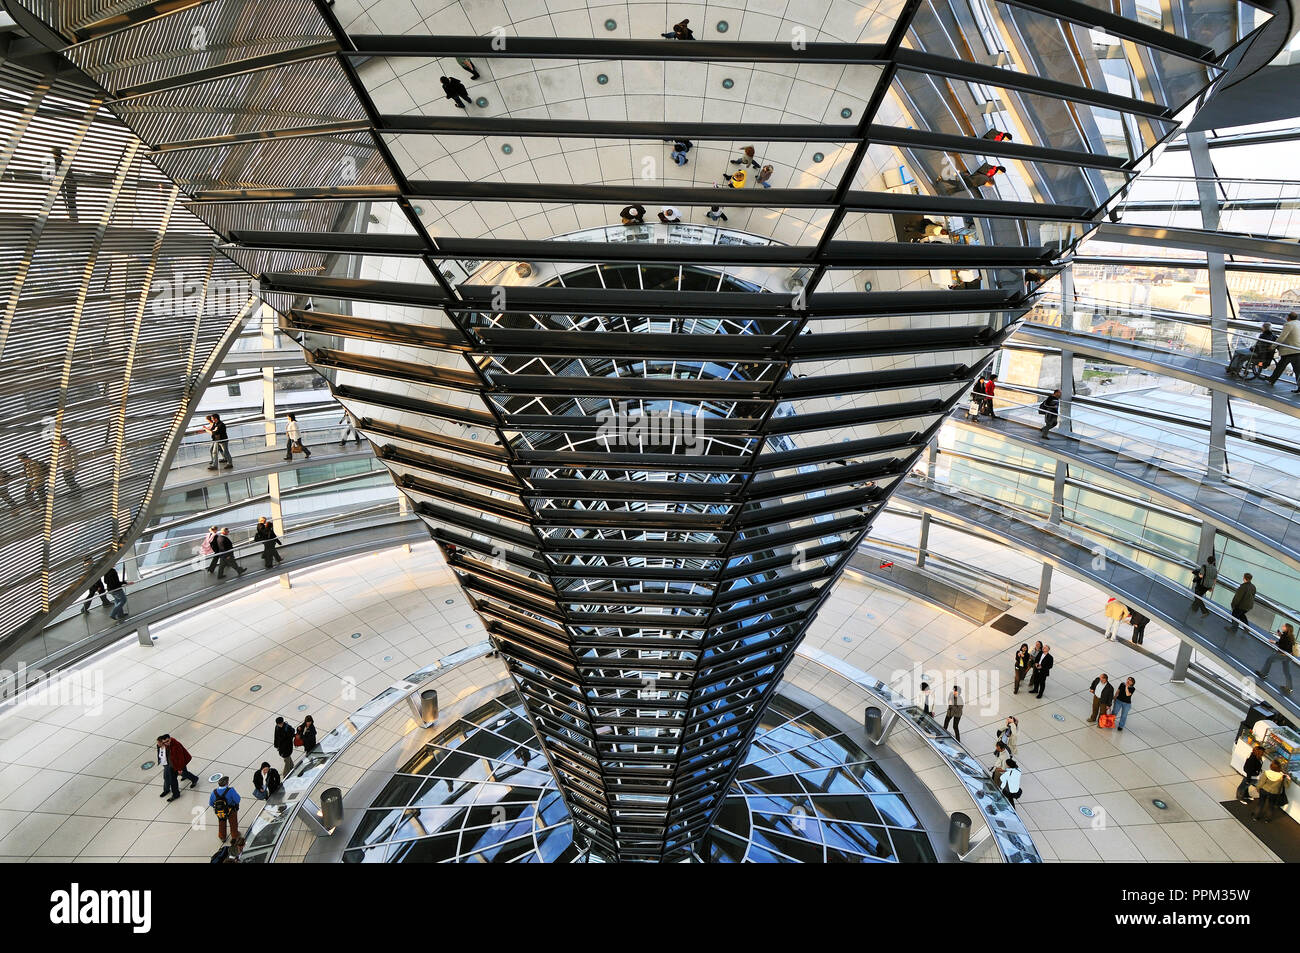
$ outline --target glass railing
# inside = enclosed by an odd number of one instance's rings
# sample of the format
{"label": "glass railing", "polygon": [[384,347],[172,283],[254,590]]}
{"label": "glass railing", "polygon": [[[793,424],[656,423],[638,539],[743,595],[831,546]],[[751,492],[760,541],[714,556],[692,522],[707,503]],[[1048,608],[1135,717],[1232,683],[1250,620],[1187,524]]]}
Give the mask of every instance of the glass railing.
{"label": "glass railing", "polygon": [[[1295,501],[1300,500],[1300,477],[1282,468],[1292,462],[1280,452],[1273,455],[1280,466],[1272,466],[1236,453],[1224,467],[1212,465],[1206,435],[1156,425],[1137,408],[1130,413],[1117,413],[1077,401],[1063,407],[1058,434],[1070,434],[1090,448],[1101,448],[1115,453],[1120,467],[1125,459],[1144,463],[1150,468],[1141,477],[1159,488],[1161,476],[1152,470],[1162,470],[1181,478],[1186,484],[1173,488],[1173,495],[1202,502],[1215,513],[1254,526],[1263,515],[1281,523],[1271,535],[1279,539],[1285,534],[1285,526],[1298,520]],[[1008,394],[999,403],[998,412],[1005,419],[1039,430],[1044,422],[1036,407],[1041,395],[1010,392],[1017,397],[1029,397],[1033,402],[1025,404]]]}
{"label": "glass railing", "polygon": [[[344,799],[365,772],[380,769],[393,745],[415,729],[409,700],[416,692],[438,688],[442,678],[455,669],[458,683],[440,701],[437,721],[451,723],[482,702],[478,695],[465,692],[465,680],[479,686],[493,672],[469,664],[485,659],[494,648],[485,640],[448,655],[411,674],[378,694],[318,741],[317,745],[283,779],[283,793],[269,799],[247,833],[241,863],[303,863],[316,840],[316,828],[300,815],[308,803],[318,804],[325,788],[338,787]],[[345,754],[365,736],[370,736],[362,754]],[[344,809],[357,815],[369,805],[351,804]],[[495,663],[501,679],[506,676],[503,664]]]}
{"label": "glass railing", "polygon": [[1202,189],[1207,185],[1214,196],[1218,209],[1218,223],[1214,230],[1258,238],[1292,240],[1300,238],[1300,182],[1284,180],[1143,176],[1138,179],[1120,207],[1121,221],[1126,224],[1172,228],[1205,229],[1200,207]]}
{"label": "glass railing", "polygon": [[[1044,296],[1024,318],[1029,328],[1046,328],[1110,339],[1125,345],[1158,351],[1183,358],[1194,358],[1212,362],[1224,371],[1233,354],[1250,355],[1260,341],[1260,323],[1232,321],[1226,329],[1212,328],[1207,317],[1195,317],[1152,309],[1135,309],[1131,305],[1091,298],[1078,298],[1067,308],[1058,296]],[[1280,315],[1272,322],[1275,337],[1285,317]]]}
{"label": "glass railing", "polygon": [[[1028,511],[1013,511],[982,494],[940,479],[913,474],[904,486],[903,502],[907,502],[905,489],[909,484],[970,505],[1000,521],[1010,519],[1032,531],[1037,540],[1024,540],[1030,552],[1044,554],[1057,551],[1065,562],[1078,568],[1089,567],[1083,575],[1114,593],[1132,597],[1136,603],[1158,613],[1162,606],[1180,617],[1187,616],[1195,594],[1188,584],[1130,561],[1099,545],[1093,534],[1064,522],[1054,522]],[[1198,624],[1196,629],[1187,628],[1216,651],[1246,667],[1256,664],[1243,659],[1241,645],[1273,644],[1273,633],[1252,623],[1230,633],[1226,630],[1234,623],[1230,610],[1213,601],[1207,596],[1201,601],[1216,622]],[[1230,581],[1220,578],[1220,586],[1231,588]],[[1065,547],[1052,547],[1050,540],[1060,541]],[[1287,658],[1288,664],[1300,664],[1294,656]],[[1190,581],[1190,566],[1184,578]]]}
{"label": "glass railing", "polygon": [[[834,697],[840,711],[849,707],[843,691],[856,689],[859,695],[852,709],[855,714],[869,705],[881,708],[882,722],[896,726],[886,742],[890,752],[898,756],[918,777],[927,778],[927,787],[947,813],[970,812],[972,846],[982,846],[986,840],[996,848],[996,856],[984,855],[983,860],[1016,863],[1042,862],[1024,823],[981,764],[948,732],[906,697],[879,680],[826,652],[806,645],[797,648],[796,659],[825,673],[815,679],[820,697]],[[840,692],[829,692],[824,679],[829,674],[848,684]],[[943,785],[934,775],[937,769],[952,773],[957,785]],[[788,670],[785,679],[798,687],[800,672]],[[906,729],[908,736],[899,739],[896,728]]]}
{"label": "glass railing", "polygon": [[[280,536],[285,560],[283,571],[289,571],[300,556],[319,558],[345,547],[338,538],[351,534],[359,545],[370,541],[377,547],[411,537],[411,527],[418,529],[417,517],[403,513],[396,499],[383,504],[341,512],[323,513],[310,520],[305,520]],[[151,568],[147,562],[154,554],[149,548],[128,551],[117,565],[119,574],[127,583],[128,613],[152,611],[192,598],[199,591],[221,594],[220,582],[205,571],[213,556],[198,552],[204,535],[181,542],[171,542],[184,556],[160,568]],[[99,597],[82,595],[55,617],[34,638],[6,648],[0,662],[12,670],[16,659],[22,659],[29,667],[57,657],[60,665],[70,649],[101,639],[106,631],[114,631],[99,604]],[[263,543],[236,538],[233,556],[246,570],[259,569]],[[82,602],[89,602],[91,615],[81,614]]]}
{"label": "glass railing", "polygon": [[[233,437],[228,442],[230,453],[237,461],[241,456],[278,451],[283,454],[288,441],[282,421],[276,433],[276,444],[268,447],[265,433]],[[211,458],[211,439],[206,433],[188,434],[177,452],[172,465],[173,470],[209,463]],[[335,448],[342,441],[347,424],[337,424],[330,426],[301,428],[302,439],[308,450]],[[349,434],[348,441],[356,439]]]}

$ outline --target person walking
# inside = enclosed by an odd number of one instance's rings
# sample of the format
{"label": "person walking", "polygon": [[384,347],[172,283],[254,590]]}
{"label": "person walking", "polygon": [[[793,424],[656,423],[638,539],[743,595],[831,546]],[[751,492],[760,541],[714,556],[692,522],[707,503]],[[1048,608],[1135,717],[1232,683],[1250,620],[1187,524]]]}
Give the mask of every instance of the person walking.
{"label": "person walking", "polygon": [[680,167],[688,163],[689,159],[687,155],[691,147],[689,140],[679,140],[673,142],[673,148],[670,153],[670,157],[675,164]]}
{"label": "person walking", "polygon": [[236,790],[231,786],[229,777],[224,775],[220,779],[217,786],[210,794],[209,805],[213,810],[218,821],[218,833],[219,841],[224,844],[228,835],[239,838],[238,817],[240,798]]}
{"label": "person walking", "polygon": [[674,207],[667,206],[662,208],[658,214],[658,218],[661,223],[669,224],[682,222],[679,210]]}
{"label": "person walking", "polygon": [[990,373],[987,377],[985,385],[986,398],[983,405],[984,413],[992,419],[998,419],[994,411],[994,401],[997,377],[996,373]]}
{"label": "person walking", "polygon": [[955,686],[948,698],[948,704],[942,729],[947,730],[951,721],[954,738],[960,742],[960,733],[959,726],[962,715],[963,706],[959,687]]}
{"label": "person walking", "polygon": [[770,179],[774,172],[774,168],[771,164],[762,166],[756,179],[757,184],[764,188],[771,188]]}
{"label": "person walking", "polygon": [[342,436],[339,442],[339,447],[344,447],[350,434],[358,447],[362,441],[361,435],[356,426],[356,421],[349,412],[345,410],[337,423],[343,426]]}
{"label": "person walking", "polygon": [[924,715],[934,718],[935,714],[933,691],[930,685],[926,682],[922,682],[920,686],[921,692],[919,701]]}
{"label": "person walking", "polygon": [[1278,759],[1274,759],[1258,778],[1259,799],[1253,817],[1265,823],[1271,822],[1276,809],[1280,809],[1284,803],[1284,792],[1291,780],[1290,775],[1284,770],[1283,763]]}
{"label": "person walking", "polygon": [[[744,188],[747,180],[747,175],[746,170],[742,169],[733,173],[729,173],[724,176],[723,184],[730,188]],[[720,183],[719,187],[722,187]]]}
{"label": "person walking", "polygon": [[221,553],[218,548],[216,540],[220,534],[219,526],[210,526],[208,533],[200,545],[200,554],[211,556],[206,571],[210,574],[215,571],[221,559]]}
{"label": "person walking", "polygon": [[1265,383],[1271,388],[1285,371],[1287,367],[1291,368],[1297,379],[1297,387],[1294,393],[1300,393],[1300,318],[1295,311],[1289,313],[1276,340],[1277,362],[1272,374]]}
{"label": "person walking", "polygon": [[293,762],[292,758],[294,746],[295,729],[287,723],[282,716],[276,716],[273,734],[273,746],[283,761],[282,775],[286,776],[293,770]]}
{"label": "person walking", "polygon": [[1114,698],[1114,688],[1109,682],[1107,674],[1103,673],[1093,680],[1089,690],[1092,696],[1092,708],[1087,723],[1092,724],[1097,722],[1100,714],[1108,713]]}
{"label": "person walking", "polygon": [[980,137],[986,140],[997,142],[1006,141],[1013,141],[1013,137],[1010,133],[994,128],[990,128]]}
{"label": "person walking", "polygon": [[1105,631],[1105,640],[1115,640],[1122,623],[1128,615],[1127,607],[1111,596],[1105,605],[1104,614],[1108,621]]}
{"label": "person walking", "polygon": [[59,455],[58,471],[68,489],[75,495],[81,493],[82,489],[74,478],[79,465],[78,457],[75,449],[67,437],[62,435],[59,445]]}
{"label": "person walking", "polygon": [[302,452],[308,460],[312,455],[310,450],[303,445],[301,431],[294,414],[290,413],[286,415],[287,422],[286,429],[287,442],[285,459],[290,461],[295,450]]}
{"label": "person walking", "polygon": [[22,467],[25,480],[25,502],[30,505],[38,502],[43,505],[46,500],[46,482],[48,478],[48,465],[44,462],[34,458],[24,451],[17,454],[18,459]]}
{"label": "person walking", "polygon": [[720,206],[714,205],[710,209],[706,214],[707,218],[715,222],[720,221],[724,222],[728,220],[728,216],[723,212]]}
{"label": "person walking", "polygon": [[1035,666],[1036,675],[1037,691],[1036,697],[1041,699],[1045,688],[1045,684],[1054,663],[1054,660],[1050,653],[1050,646],[1044,646],[1043,654]]}
{"label": "person walking", "polygon": [[754,169],[761,169],[760,163],[755,160],[755,148],[751,145],[743,148],[737,158],[730,160],[730,164],[739,166],[743,169],[753,168]]}
{"label": "person walking", "polygon": [[1003,742],[999,741],[995,743],[994,755],[994,761],[990,769],[991,777],[995,784],[1000,783],[1000,778],[1005,771],[1008,760],[1011,759],[1011,753]]}
{"label": "person walking", "polygon": [[301,738],[301,746],[305,754],[310,753],[317,743],[317,733],[312,716],[308,715],[304,719],[303,723],[298,726],[295,735],[295,746]]}
{"label": "person walking", "polygon": [[280,791],[282,787],[281,775],[265,761],[253,775],[254,795],[256,799],[264,800]]}
{"label": "person walking", "polygon": [[1022,777],[1018,764],[1013,757],[1007,761],[1005,769],[1000,779],[1000,791],[1008,801],[1014,809],[1016,800],[1022,795],[1021,783]]}
{"label": "person walking", "polygon": [[1250,786],[1257,783],[1263,768],[1263,761],[1266,755],[1265,751],[1260,745],[1254,745],[1251,753],[1246,759],[1242,767],[1243,778],[1235,793],[1235,797],[1240,803],[1250,804],[1249,791]]}
{"label": "person walking", "polygon": [[465,57],[456,57],[457,64],[470,75],[471,81],[476,81],[480,79],[480,74],[472,60]]}
{"label": "person walking", "polygon": [[199,778],[187,770],[192,757],[182,743],[167,733],[156,738],[159,749],[165,751],[166,761],[166,769],[170,771],[170,777],[165,772],[164,783],[168,785],[171,795],[168,799],[169,804],[180,797],[179,779],[189,780],[191,789],[196,788]]}
{"label": "person walking", "polygon": [[209,470],[218,470],[219,459],[224,459],[224,469],[234,469],[233,459],[230,454],[228,432],[225,424],[215,412],[206,416],[207,424],[201,429],[210,435],[211,441]]}
{"label": "person walking", "polygon": [[263,543],[262,558],[265,568],[269,570],[276,564],[284,561],[276,549],[281,545],[272,522],[266,517],[260,517],[254,536],[254,540]]}
{"label": "person walking", "polygon": [[993,183],[996,176],[1006,172],[1006,167],[985,162],[974,171],[962,175],[962,180],[972,191],[976,191]]}
{"label": "person walking", "polygon": [[1135,689],[1135,681],[1134,677],[1129,677],[1122,683],[1116,687],[1111,710],[1117,716],[1116,727],[1117,731],[1123,731],[1130,710]]}
{"label": "person walking", "polygon": [[232,567],[240,577],[247,571],[238,564],[234,556],[234,544],[230,537],[228,528],[222,528],[221,532],[214,538],[213,547],[218,554],[219,564],[217,574],[217,580],[224,579],[225,570]]}
{"label": "person walking", "polygon": [[1146,616],[1136,609],[1130,609],[1130,623],[1133,629],[1131,642],[1135,645],[1139,645],[1143,644],[1145,629],[1151,620]]}
{"label": "person walking", "polygon": [[1019,688],[1023,679],[1032,669],[1032,661],[1030,651],[1027,643],[1022,643],[1014,658],[1013,665],[1013,671],[1014,681],[1013,694],[1018,694]]}
{"label": "person walking", "polygon": [[444,76],[439,77],[444,94],[444,98],[453,101],[457,108],[465,109],[472,101],[467,89],[458,78]]}
{"label": "person walking", "polygon": [[1193,571],[1193,584],[1194,596],[1191,606],[1193,610],[1200,611],[1203,616],[1209,616],[1211,611],[1204,605],[1203,597],[1212,592],[1217,582],[1218,571],[1214,555],[1211,553],[1202,564]]}
{"label": "person walking", "polygon": [[672,32],[660,34],[664,39],[688,40],[695,40],[693,32],[689,27],[689,19],[685,19],[672,27]]}
{"label": "person walking", "polygon": [[1050,431],[1056,427],[1059,421],[1059,406],[1062,392],[1058,387],[1041,402],[1038,409],[1039,413],[1044,417],[1044,425],[1039,432],[1044,440],[1050,439]]}
{"label": "person walking", "polygon": [[1280,661],[1285,678],[1285,686],[1283,690],[1286,694],[1291,694],[1293,689],[1291,669],[1291,659],[1295,652],[1295,639],[1294,628],[1291,623],[1284,623],[1275,635],[1275,649],[1266,662],[1262,669],[1256,670],[1256,674],[1261,679],[1266,679],[1274,664]]}
{"label": "person walking", "polygon": [[644,224],[645,207],[639,204],[635,204],[624,207],[620,212],[620,217],[623,225],[639,225]]}
{"label": "person walking", "polygon": [[1013,757],[1016,753],[1018,741],[1018,719],[1014,716],[1008,716],[1002,729],[998,732],[997,740],[1002,742],[1007,748]]}
{"label": "person walking", "polygon": [[129,584],[119,575],[115,566],[110,566],[105,572],[102,578],[102,583],[107,595],[112,601],[112,606],[109,616],[119,623],[129,617],[126,610],[127,604],[127,595],[124,587]]}
{"label": "person walking", "polygon": [[[96,577],[88,589],[86,599],[83,603],[81,610],[82,615],[88,614],[95,596],[98,594],[102,607],[109,608],[112,604],[106,594],[102,578]],[[85,555],[82,561],[83,571],[88,573],[93,565],[92,557]]]}
{"label": "person walking", "polygon": [[1231,620],[1225,628],[1229,633],[1237,631],[1238,623],[1244,624],[1249,631],[1248,613],[1255,605],[1256,588],[1253,583],[1253,575],[1249,573],[1244,573],[1242,583],[1237,589],[1231,601]]}

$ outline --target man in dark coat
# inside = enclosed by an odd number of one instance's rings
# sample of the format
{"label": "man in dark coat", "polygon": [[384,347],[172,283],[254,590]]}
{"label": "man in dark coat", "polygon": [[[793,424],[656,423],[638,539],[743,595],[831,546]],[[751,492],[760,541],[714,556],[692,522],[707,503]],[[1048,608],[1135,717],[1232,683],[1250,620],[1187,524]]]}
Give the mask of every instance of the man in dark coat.
{"label": "man in dark coat", "polygon": [[295,729],[281,716],[276,718],[273,739],[273,744],[277,753],[283,758],[283,774],[287,775],[293,768],[292,754],[293,756]]}
{"label": "man in dark coat", "polygon": [[1054,663],[1054,659],[1050,653],[1050,646],[1044,646],[1044,651],[1035,668],[1037,692],[1036,697],[1041,699],[1047,678]]}

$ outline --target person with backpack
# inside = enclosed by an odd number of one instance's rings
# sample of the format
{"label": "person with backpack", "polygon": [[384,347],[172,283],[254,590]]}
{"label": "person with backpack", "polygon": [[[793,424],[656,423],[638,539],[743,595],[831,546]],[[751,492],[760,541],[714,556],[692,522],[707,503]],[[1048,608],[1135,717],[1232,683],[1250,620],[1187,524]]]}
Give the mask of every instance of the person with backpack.
{"label": "person with backpack", "polygon": [[1151,619],[1136,609],[1130,609],[1130,623],[1132,627],[1132,636],[1131,640],[1134,645],[1142,645],[1144,638],[1145,629]]}
{"label": "person with backpack", "polygon": [[218,831],[219,841],[224,844],[227,839],[227,828],[232,836],[239,839],[238,820],[238,813],[240,798],[236,790],[231,786],[229,777],[224,775],[218,780],[218,785],[210,794],[209,805],[213,810],[218,821]]}
{"label": "person with backpack", "polygon": [[1038,409],[1040,414],[1044,416],[1044,425],[1039,432],[1044,440],[1050,439],[1050,431],[1056,427],[1059,421],[1059,407],[1062,390],[1056,389],[1041,402]]}
{"label": "person with backpack", "polygon": [[221,560],[221,553],[217,550],[216,539],[220,533],[220,528],[214,525],[210,527],[206,535],[199,548],[200,555],[211,556],[205,572],[212,574]]}
{"label": "person with backpack", "polygon": [[219,565],[217,573],[217,579],[224,579],[224,575],[227,568],[233,568],[240,577],[248,570],[238,564],[234,556],[234,545],[230,537],[228,528],[222,528],[221,532],[213,539],[213,547],[217,554]]}
{"label": "person with backpack", "polygon": [[293,762],[292,758],[294,746],[295,731],[293,727],[287,723],[282,716],[276,716],[273,734],[273,746],[283,760],[283,775],[287,776],[293,770]]}

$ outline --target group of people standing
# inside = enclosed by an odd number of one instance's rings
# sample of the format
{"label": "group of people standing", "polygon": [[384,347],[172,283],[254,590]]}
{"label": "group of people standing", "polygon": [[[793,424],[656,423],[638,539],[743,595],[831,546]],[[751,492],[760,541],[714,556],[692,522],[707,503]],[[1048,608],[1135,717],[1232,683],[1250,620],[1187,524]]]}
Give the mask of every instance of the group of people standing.
{"label": "group of people standing", "polygon": [[1259,796],[1252,816],[1263,823],[1270,823],[1276,812],[1282,810],[1286,802],[1285,790],[1292,780],[1281,759],[1272,759],[1266,769],[1263,762],[1267,756],[1264,747],[1256,745],[1242,767],[1243,777],[1236,791],[1236,799],[1243,804],[1250,804],[1249,787],[1256,786]]}
{"label": "group of people standing", "polygon": [[1046,683],[1054,664],[1054,658],[1051,653],[1050,646],[1045,646],[1042,641],[1036,641],[1031,651],[1027,643],[1022,643],[1015,656],[1013,667],[1014,682],[1013,687],[1013,694],[1017,694],[1024,679],[1029,678],[1028,693],[1035,694],[1037,698],[1042,698]]}
{"label": "group of people standing", "polygon": [[[227,775],[222,775],[210,793],[208,803],[218,823],[218,839],[224,848],[213,857],[214,862],[236,859],[244,841],[239,830],[240,796]],[[169,734],[162,734],[156,740],[157,763],[162,769],[163,791],[159,794],[170,803],[180,798],[179,781],[189,781],[190,790],[198,786],[199,778],[188,769],[193,757],[180,741]],[[293,755],[295,748],[301,747],[306,754],[317,746],[317,733],[312,716],[308,715],[297,728],[290,726],[283,717],[276,717],[272,745],[283,760],[283,775],[287,776],[294,766]],[[282,790],[282,773],[264,761],[253,773],[251,780],[255,799],[266,800]],[[229,840],[233,853],[225,846]]]}

